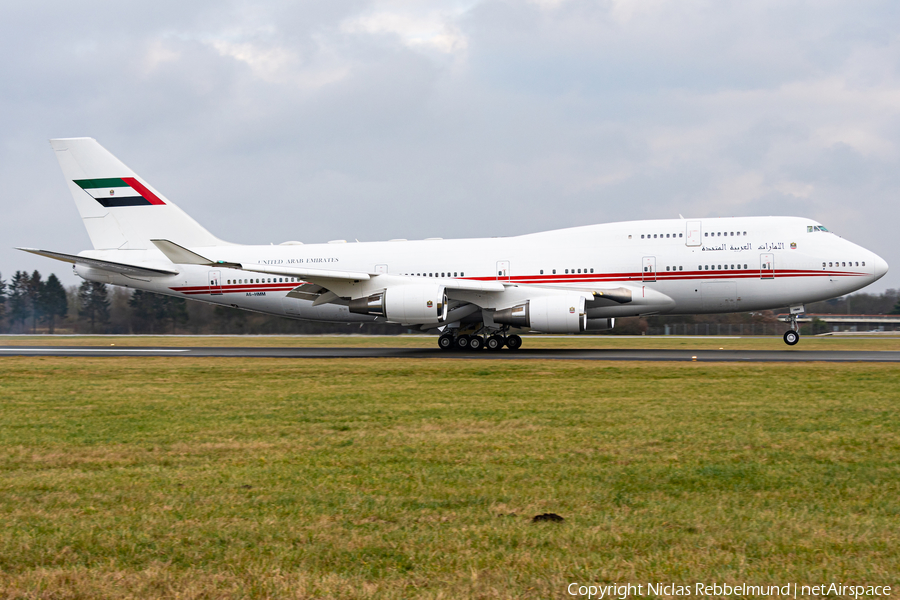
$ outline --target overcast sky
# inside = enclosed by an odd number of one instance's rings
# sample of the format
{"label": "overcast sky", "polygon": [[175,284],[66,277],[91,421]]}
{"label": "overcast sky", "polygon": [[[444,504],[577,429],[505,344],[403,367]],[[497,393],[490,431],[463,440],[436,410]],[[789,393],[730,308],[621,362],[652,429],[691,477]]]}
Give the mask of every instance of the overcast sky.
{"label": "overcast sky", "polygon": [[15,245],[75,252],[91,247],[47,140],[53,137],[92,136],[221,239],[241,243],[512,235],[581,224],[652,218],[776,215],[808,216],[886,258],[893,270],[868,291],[900,286],[900,4],[896,1],[689,0],[531,1],[179,1],[129,2],[51,1],[0,4],[0,178],[3,192],[0,231],[0,272],[6,281],[17,268],[58,274],[67,285],[79,282],[67,265],[12,250]]}

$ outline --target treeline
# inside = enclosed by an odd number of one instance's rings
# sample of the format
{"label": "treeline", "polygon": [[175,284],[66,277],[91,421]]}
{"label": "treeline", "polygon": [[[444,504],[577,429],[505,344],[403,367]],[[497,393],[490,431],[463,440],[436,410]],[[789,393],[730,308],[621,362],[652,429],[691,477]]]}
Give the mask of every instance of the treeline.
{"label": "treeline", "polygon": [[[390,334],[416,331],[385,323],[359,324],[337,324],[310,322],[267,315],[169,296],[86,281],[77,286],[64,287],[54,273],[44,279],[38,271],[30,273],[18,270],[8,282],[0,278],[0,333],[207,334],[316,334],[339,333]],[[702,332],[711,331],[705,326],[714,325],[712,332],[722,332],[722,326],[731,326],[730,332],[744,324],[746,331],[759,331],[762,325],[772,326],[767,332],[776,333],[775,326],[787,327],[777,321],[776,314],[785,310],[746,313],[618,319],[612,334],[639,334],[671,326],[675,332],[691,332],[691,326],[703,325]],[[839,314],[900,314],[900,290],[889,289],[881,294],[859,293],[805,306],[808,313]]]}
{"label": "treeline", "polygon": [[311,334],[338,333],[391,334],[406,332],[405,328],[385,323],[357,324],[337,324],[310,322],[267,315],[159,294],[86,281],[77,286],[64,287],[53,273],[44,279],[38,271],[31,273],[17,271],[7,282],[0,276],[0,333],[155,334]]}

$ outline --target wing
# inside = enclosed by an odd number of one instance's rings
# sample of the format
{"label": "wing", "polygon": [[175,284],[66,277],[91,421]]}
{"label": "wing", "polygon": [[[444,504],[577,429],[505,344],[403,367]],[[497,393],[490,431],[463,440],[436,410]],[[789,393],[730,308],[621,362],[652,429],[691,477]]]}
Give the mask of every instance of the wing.
{"label": "wing", "polygon": [[442,285],[449,290],[461,290],[483,292],[502,292],[506,286],[500,281],[479,281],[464,279],[425,278],[391,274],[383,274],[355,271],[314,269],[298,267],[289,267],[219,260],[212,260],[167,240],[151,240],[173,263],[212,266],[237,269],[252,272],[301,278],[306,282],[315,284],[326,290],[331,291],[341,298],[353,295],[345,293],[349,286],[377,279],[377,284],[386,286],[407,283],[436,283]]}

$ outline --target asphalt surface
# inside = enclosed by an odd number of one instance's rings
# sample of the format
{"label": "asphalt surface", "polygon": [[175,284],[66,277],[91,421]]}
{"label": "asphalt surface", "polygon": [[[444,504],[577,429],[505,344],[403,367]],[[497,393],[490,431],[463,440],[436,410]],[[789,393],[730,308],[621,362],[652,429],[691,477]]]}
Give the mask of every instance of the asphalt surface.
{"label": "asphalt surface", "polygon": [[69,347],[35,346],[0,346],[0,356],[71,356],[114,357],[137,356],[202,357],[277,358],[309,359],[314,358],[415,358],[419,359],[438,358],[492,360],[548,359],[563,360],[746,362],[900,362],[900,351],[809,351],[786,348],[782,350],[692,350],[616,349],[529,349],[490,351],[443,351],[439,349],[389,348],[214,347],[113,347],[73,346]]}

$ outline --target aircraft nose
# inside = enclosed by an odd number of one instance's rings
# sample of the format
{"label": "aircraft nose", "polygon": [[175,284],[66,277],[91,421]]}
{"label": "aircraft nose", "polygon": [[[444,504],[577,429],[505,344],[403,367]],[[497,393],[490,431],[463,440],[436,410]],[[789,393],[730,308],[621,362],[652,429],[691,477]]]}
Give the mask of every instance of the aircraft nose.
{"label": "aircraft nose", "polygon": [[887,263],[884,259],[875,254],[873,264],[873,270],[875,278],[878,279],[885,275],[887,272],[889,267]]}

